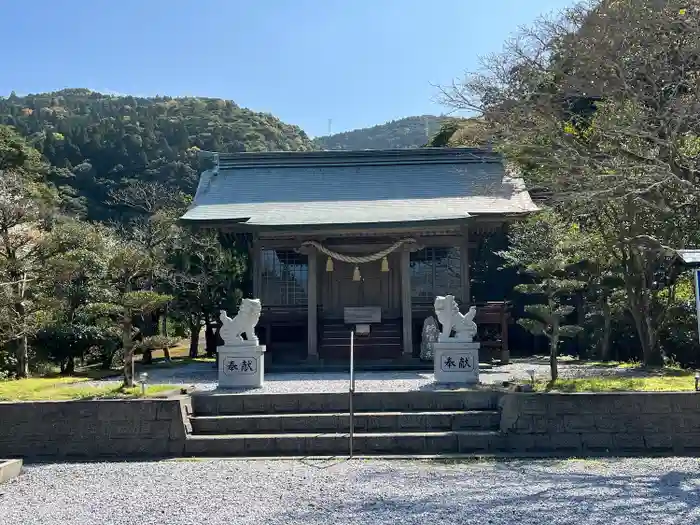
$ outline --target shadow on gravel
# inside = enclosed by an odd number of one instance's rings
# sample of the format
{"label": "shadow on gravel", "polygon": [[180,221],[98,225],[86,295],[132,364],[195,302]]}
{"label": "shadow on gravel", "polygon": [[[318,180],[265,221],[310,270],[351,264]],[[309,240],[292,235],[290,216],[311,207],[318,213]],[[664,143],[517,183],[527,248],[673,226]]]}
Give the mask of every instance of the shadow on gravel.
{"label": "shadow on gravel", "polygon": [[[462,465],[444,465],[433,472],[429,470],[406,472],[397,470],[357,472],[351,501],[335,499],[333,505],[323,509],[327,523],[399,523],[402,517],[420,517],[423,523],[479,523],[483,524],[548,523],[614,523],[684,524],[700,523],[700,472],[669,471],[661,474],[644,473],[639,475],[617,474],[616,464],[600,460],[540,460],[535,462],[518,460],[475,460]],[[312,506],[308,511],[298,508],[291,510],[287,517],[289,523],[314,523],[318,516],[319,506]]]}

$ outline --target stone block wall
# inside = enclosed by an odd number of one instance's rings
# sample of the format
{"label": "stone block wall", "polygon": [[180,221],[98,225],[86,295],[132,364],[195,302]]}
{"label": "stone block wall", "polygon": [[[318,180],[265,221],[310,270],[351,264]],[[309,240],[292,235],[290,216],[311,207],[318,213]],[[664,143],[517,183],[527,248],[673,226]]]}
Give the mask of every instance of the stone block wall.
{"label": "stone block wall", "polygon": [[163,399],[22,402],[12,403],[0,402],[0,457],[21,458],[32,460],[77,459],[96,459],[101,458],[122,459],[177,456],[182,456],[186,437],[185,416],[186,397]]}
{"label": "stone block wall", "polygon": [[661,454],[700,455],[700,393],[674,393],[631,392],[627,393],[578,393],[574,394],[524,393],[505,394],[500,400],[501,414],[501,429],[506,450],[517,454],[523,452],[590,455],[603,454],[628,454],[632,455]]}

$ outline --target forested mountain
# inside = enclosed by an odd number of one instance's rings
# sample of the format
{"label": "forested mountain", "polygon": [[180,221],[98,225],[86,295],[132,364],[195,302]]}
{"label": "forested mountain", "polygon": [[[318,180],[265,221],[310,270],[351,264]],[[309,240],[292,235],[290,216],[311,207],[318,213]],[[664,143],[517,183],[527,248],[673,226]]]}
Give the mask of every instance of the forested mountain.
{"label": "forested mountain", "polygon": [[318,149],[333,150],[391,149],[417,148],[426,145],[431,137],[440,129],[441,122],[445,118],[431,115],[424,115],[405,118],[366,128],[314,138],[314,143]]}
{"label": "forested mountain", "polygon": [[310,150],[315,146],[299,127],[286,124],[269,114],[259,113],[242,108],[231,101],[209,98],[136,97],[107,95],[84,89],[67,89],[58,92],[0,98],[0,123],[15,127],[52,165],[49,178],[59,189],[65,205],[75,213],[89,219],[101,220],[118,215],[118,210],[108,204],[110,191],[126,186],[131,181],[158,182],[191,194],[195,189],[200,169],[197,151],[208,150],[226,152],[275,150]]}

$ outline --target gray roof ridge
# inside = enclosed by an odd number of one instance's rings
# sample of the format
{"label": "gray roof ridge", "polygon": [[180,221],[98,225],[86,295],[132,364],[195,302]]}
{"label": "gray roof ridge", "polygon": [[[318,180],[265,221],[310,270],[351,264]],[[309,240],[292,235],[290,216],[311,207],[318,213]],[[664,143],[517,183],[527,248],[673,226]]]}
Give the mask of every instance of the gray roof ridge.
{"label": "gray roof ridge", "polygon": [[476,148],[416,148],[412,149],[377,150],[333,150],[293,152],[283,151],[261,152],[223,153],[201,152],[212,159],[218,164],[220,169],[256,167],[307,167],[330,166],[386,165],[415,164],[452,164],[475,163],[499,163],[503,161],[500,154],[491,150]]}

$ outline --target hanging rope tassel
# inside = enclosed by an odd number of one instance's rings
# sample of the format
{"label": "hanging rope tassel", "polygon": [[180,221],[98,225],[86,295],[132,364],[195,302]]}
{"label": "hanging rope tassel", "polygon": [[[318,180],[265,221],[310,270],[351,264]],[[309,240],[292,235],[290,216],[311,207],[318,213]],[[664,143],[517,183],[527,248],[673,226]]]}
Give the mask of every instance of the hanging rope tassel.
{"label": "hanging rope tassel", "polygon": [[382,258],[381,267],[381,272],[389,272],[389,268],[387,256]]}
{"label": "hanging rope tassel", "polygon": [[355,266],[355,268],[353,274],[353,281],[359,281],[361,280],[361,276],[359,268],[359,266]]}
{"label": "hanging rope tassel", "polygon": [[331,257],[328,257],[327,259],[326,268],[326,272],[333,272],[334,270],[334,266],[333,261]]}

